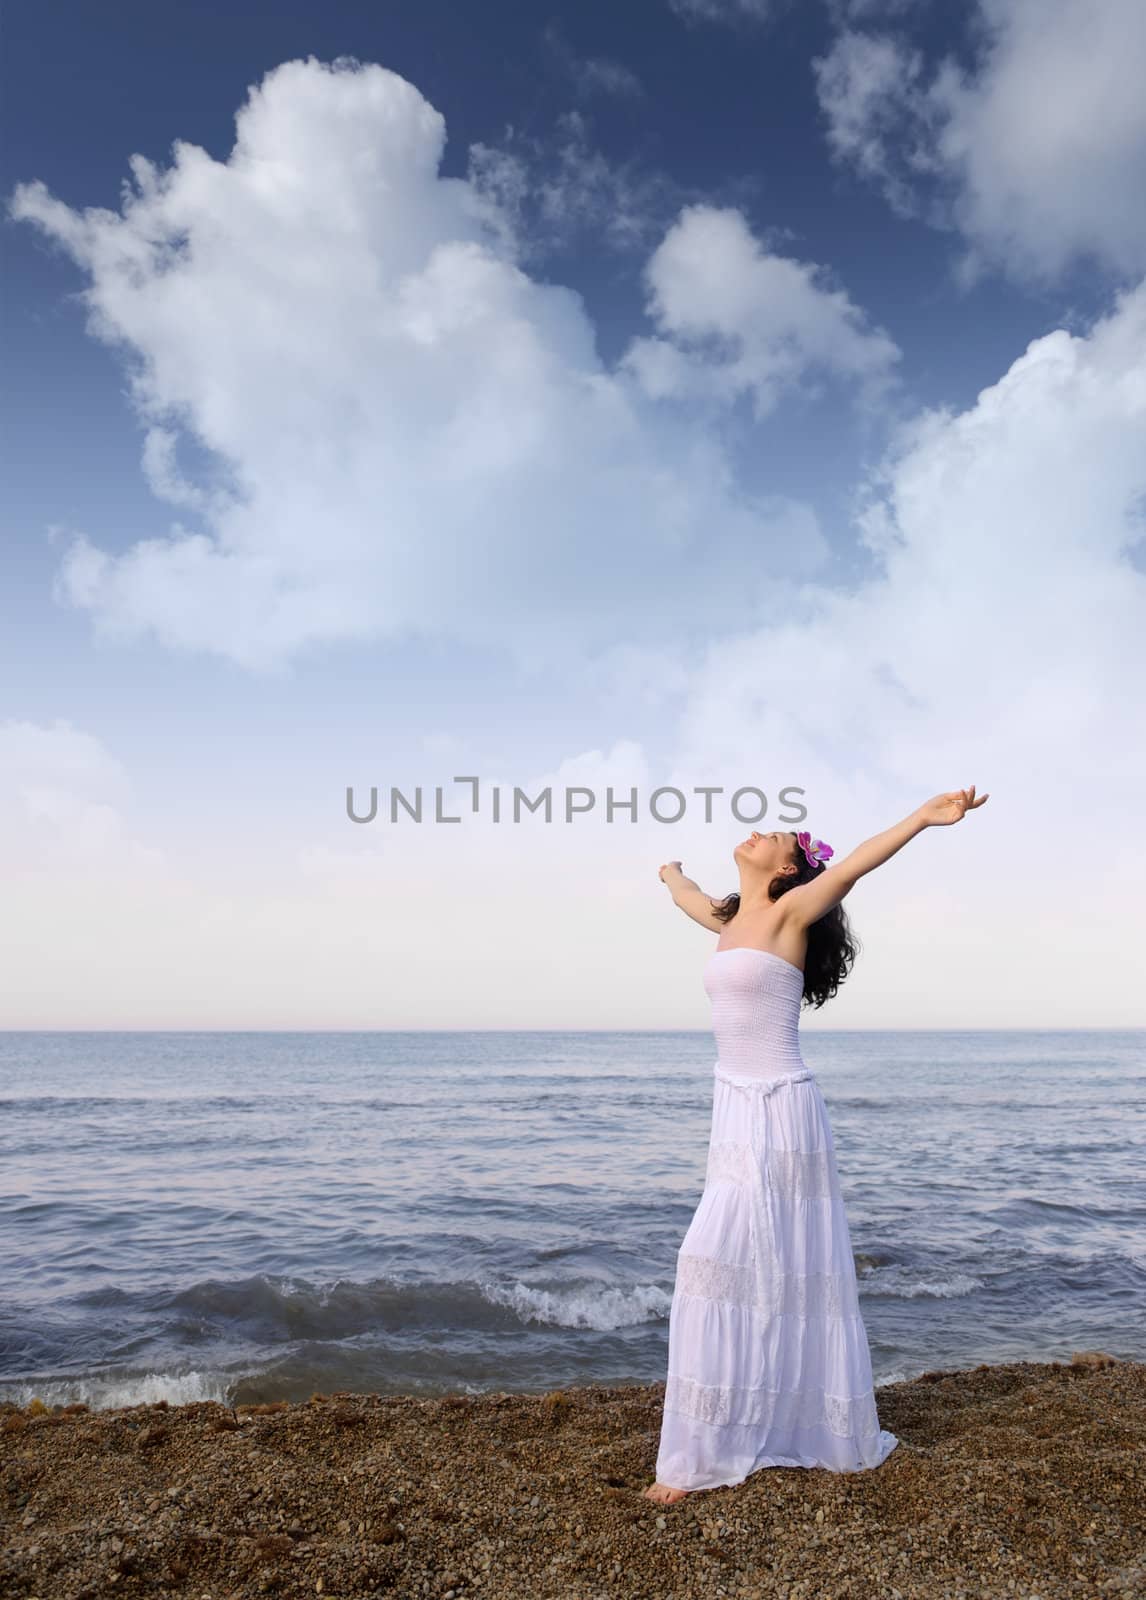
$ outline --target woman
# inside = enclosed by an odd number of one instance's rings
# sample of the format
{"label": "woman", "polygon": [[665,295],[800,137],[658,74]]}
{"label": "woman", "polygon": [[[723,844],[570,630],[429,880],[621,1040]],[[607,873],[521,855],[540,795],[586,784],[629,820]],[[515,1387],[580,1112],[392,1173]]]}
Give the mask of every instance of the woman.
{"label": "woman", "polygon": [[734,850],[741,890],[714,902],[672,862],[659,870],[678,907],[721,937],[703,972],[718,1050],[706,1186],[679,1252],[669,1328],[668,1374],[655,1482],[645,1496],[669,1504],[694,1491],[733,1485],[767,1465],[854,1471],[878,1466],[899,1442],[878,1423],[868,1342],[859,1307],[855,1267],[826,1107],[817,1081],[801,1057],[798,1030],[801,1002],[819,1007],[836,992],[854,962],[857,946],[841,903],[860,877],[882,864],[925,827],[952,824],[987,801],[973,787],[936,796],[897,825],[871,838],[830,868],[831,848],[803,831],[754,832]]}

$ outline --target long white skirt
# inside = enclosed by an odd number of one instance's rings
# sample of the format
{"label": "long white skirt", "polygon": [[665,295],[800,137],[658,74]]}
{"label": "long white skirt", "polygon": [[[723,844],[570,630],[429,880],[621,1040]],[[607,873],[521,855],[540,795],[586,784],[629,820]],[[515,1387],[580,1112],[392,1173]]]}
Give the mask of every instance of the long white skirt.
{"label": "long white skirt", "polygon": [[836,1472],[878,1467],[899,1441],[878,1425],[868,1340],[859,1309],[855,1265],[827,1111],[818,1083],[808,1068],[766,1080],[729,1075],[717,1063],[706,1186],[679,1251],[669,1330],[668,1373],[656,1477],[663,1484],[691,1491],[735,1484],[763,1467],[822,1467]]}

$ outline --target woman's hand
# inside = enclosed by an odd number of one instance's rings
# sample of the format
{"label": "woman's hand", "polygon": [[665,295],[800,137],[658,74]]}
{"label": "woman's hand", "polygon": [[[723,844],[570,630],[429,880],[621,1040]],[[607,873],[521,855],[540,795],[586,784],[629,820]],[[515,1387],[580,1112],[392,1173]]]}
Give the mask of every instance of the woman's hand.
{"label": "woman's hand", "polygon": [[975,785],[967,789],[953,791],[936,796],[919,808],[918,814],[926,826],[937,825],[949,825],[959,821],[970,810],[978,808],[989,798],[989,793],[975,799]]}
{"label": "woman's hand", "polygon": [[665,864],[659,869],[659,876],[661,881],[665,882],[665,872],[674,868],[679,870],[682,866],[681,861],[673,861]]}

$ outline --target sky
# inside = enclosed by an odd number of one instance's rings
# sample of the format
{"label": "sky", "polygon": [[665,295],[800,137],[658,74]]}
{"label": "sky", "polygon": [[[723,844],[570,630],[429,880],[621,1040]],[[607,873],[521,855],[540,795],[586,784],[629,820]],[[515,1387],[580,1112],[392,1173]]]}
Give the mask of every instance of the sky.
{"label": "sky", "polygon": [[1138,919],[1146,878],[1141,822],[1146,740],[1146,9],[1136,0],[635,0],[624,5],[507,3],[37,6],[19,0],[3,14],[3,469],[0,664],[0,1028],[707,1028],[701,972],[714,938],[675,907],[657,872],[672,859],[713,896],[737,888],[733,849],[752,827],[806,826],[841,855],[939,793],[974,784],[991,800],[954,827],[929,829],[857,884],[845,902],[862,954],[837,997],[801,1025],[816,1028],[1143,1027],[1146,1011]]}

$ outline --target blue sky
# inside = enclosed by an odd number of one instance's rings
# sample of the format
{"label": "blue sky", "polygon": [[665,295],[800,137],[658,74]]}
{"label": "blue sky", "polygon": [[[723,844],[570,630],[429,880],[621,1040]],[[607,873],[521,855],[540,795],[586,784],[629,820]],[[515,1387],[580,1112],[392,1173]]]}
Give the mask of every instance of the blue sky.
{"label": "blue sky", "polygon": [[734,887],[735,818],[621,825],[357,827],[345,818],[345,786],[447,784],[456,773],[522,787],[741,784],[804,788],[812,828],[844,851],[941,790],[976,782],[993,797],[981,814],[918,841],[849,897],[866,956],[841,998],[808,1026],[1139,1025],[1146,1021],[1130,943],[1145,854],[1130,831],[1143,764],[1131,732],[1142,705],[1146,196],[1146,20],[1130,0],[984,0],[971,8],[916,0],[644,0],[627,6],[296,5],[273,8],[8,8],[5,44],[4,565],[0,793],[12,903],[6,1026],[705,1026],[699,966],[711,939],[672,908],[655,870],[674,857],[713,894]]}

